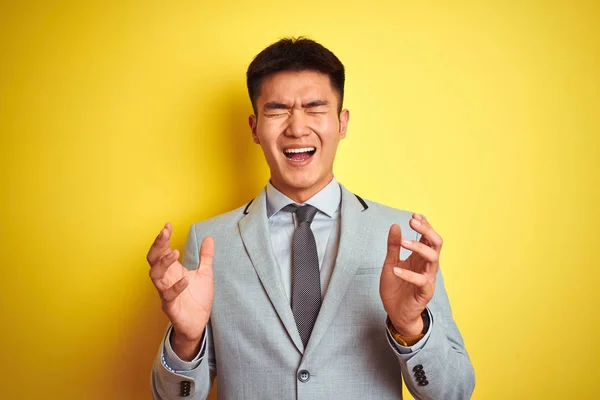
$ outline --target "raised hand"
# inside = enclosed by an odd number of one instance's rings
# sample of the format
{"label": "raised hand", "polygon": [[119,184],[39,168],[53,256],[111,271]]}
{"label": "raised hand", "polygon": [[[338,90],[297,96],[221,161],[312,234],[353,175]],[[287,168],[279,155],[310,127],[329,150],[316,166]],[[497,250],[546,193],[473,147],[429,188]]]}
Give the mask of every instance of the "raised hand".
{"label": "raised hand", "polygon": [[[388,249],[380,280],[380,294],[384,308],[397,331],[404,336],[412,336],[420,334],[423,328],[421,314],[433,296],[435,287],[436,275],[439,268],[439,257],[442,245],[442,238],[438,235],[425,218],[418,214],[413,214],[409,223],[412,228],[422,235],[419,242],[403,239],[400,227],[396,224],[391,226],[388,238]],[[405,261],[400,261],[400,250],[401,246],[413,252]]]}
{"label": "raised hand", "polygon": [[162,309],[169,319],[173,327],[171,338],[171,343],[176,354],[183,359],[192,359],[197,349],[210,316],[214,297],[214,290],[212,264],[214,253],[214,242],[212,237],[207,237],[203,240],[200,250],[200,261],[197,270],[188,270],[178,261],[179,251],[170,249],[170,240],[172,232],[172,225],[167,223],[156,238],[147,255],[147,260],[150,265],[150,278],[157,289],[162,301]]}

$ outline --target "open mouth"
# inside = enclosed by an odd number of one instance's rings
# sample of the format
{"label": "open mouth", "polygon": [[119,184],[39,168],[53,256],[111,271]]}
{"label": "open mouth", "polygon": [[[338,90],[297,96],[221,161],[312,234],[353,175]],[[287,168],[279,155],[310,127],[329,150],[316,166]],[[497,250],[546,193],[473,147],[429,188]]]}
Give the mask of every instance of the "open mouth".
{"label": "open mouth", "polygon": [[306,147],[304,148],[292,148],[284,150],[284,155],[289,159],[293,161],[300,162],[307,160],[315,154],[317,148],[311,147]]}

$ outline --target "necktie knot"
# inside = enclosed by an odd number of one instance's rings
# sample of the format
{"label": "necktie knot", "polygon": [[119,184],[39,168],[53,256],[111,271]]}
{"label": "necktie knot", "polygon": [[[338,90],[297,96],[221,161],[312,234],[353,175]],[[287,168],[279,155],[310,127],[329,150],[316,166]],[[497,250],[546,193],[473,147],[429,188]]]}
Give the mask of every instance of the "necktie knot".
{"label": "necktie knot", "polygon": [[309,205],[298,206],[294,204],[290,204],[283,208],[284,212],[285,211],[296,213],[298,220],[298,224],[305,223],[311,224],[317,212],[317,208],[313,206]]}

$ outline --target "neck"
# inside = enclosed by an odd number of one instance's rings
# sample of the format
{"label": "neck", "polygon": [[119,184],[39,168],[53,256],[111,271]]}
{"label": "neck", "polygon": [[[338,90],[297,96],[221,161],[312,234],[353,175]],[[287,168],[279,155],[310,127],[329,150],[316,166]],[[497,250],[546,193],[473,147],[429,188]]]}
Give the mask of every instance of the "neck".
{"label": "neck", "polygon": [[312,186],[305,188],[301,188],[285,186],[280,185],[270,180],[271,184],[278,190],[292,200],[297,203],[302,204],[304,203],[329,184],[333,179],[333,173],[329,179],[318,183]]}

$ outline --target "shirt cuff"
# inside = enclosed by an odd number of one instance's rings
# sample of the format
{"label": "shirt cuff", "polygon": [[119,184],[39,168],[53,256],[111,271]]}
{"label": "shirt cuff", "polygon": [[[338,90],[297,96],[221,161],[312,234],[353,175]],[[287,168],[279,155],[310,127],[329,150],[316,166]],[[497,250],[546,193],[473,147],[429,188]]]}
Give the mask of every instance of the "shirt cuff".
{"label": "shirt cuff", "polygon": [[170,326],[165,336],[162,358],[162,363],[164,367],[172,373],[187,372],[197,368],[203,360],[206,343],[206,334],[203,335],[202,343],[199,351],[195,358],[190,362],[181,360],[173,350],[170,343],[170,337],[172,330],[172,326]]}
{"label": "shirt cuff", "polygon": [[431,334],[433,328],[434,322],[432,315],[428,308],[426,308],[430,323],[427,331],[421,339],[412,346],[404,346],[396,342],[393,337],[386,325],[386,333],[390,344],[398,353],[403,354],[410,354],[416,352],[422,348],[426,343]]}

